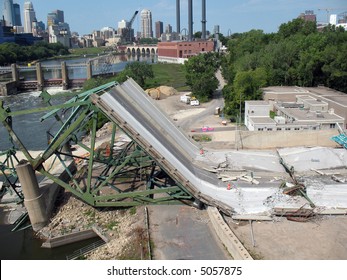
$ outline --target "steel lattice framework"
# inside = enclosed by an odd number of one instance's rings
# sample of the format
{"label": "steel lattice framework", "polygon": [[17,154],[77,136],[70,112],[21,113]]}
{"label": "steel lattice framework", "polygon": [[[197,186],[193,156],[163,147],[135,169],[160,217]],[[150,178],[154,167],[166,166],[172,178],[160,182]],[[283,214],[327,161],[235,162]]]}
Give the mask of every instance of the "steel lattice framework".
{"label": "steel lattice framework", "polygon": [[[117,123],[113,122],[110,140],[103,150],[96,147],[98,124],[100,116],[108,117],[91,102],[91,95],[100,95],[118,84],[113,82],[79,94],[63,104],[57,105],[50,105],[51,96],[45,91],[41,95],[48,106],[29,110],[13,112],[8,108],[4,108],[3,104],[0,100],[0,120],[7,130],[17,149],[23,152],[24,156],[31,164],[35,170],[72,193],[77,197],[89,204],[96,207],[127,207],[145,204],[169,204],[181,201],[188,203],[193,202],[193,197],[183,186],[171,179],[169,175],[161,168],[157,160],[150,157],[146,151],[128,134],[130,140],[117,146],[117,133],[120,129]],[[54,133],[50,132],[51,138],[47,147],[37,158],[33,158],[25,146],[12,129],[11,121],[14,116],[36,113],[48,111],[40,120],[44,121],[49,118],[55,118],[57,122],[61,123],[60,129]],[[70,180],[64,181],[57,176],[44,164],[53,157],[62,165]],[[85,151],[82,155],[77,155],[68,151],[71,145]],[[81,138],[88,129],[90,133],[90,140],[87,145]],[[78,163],[77,172],[73,172],[74,168],[70,168]]]}

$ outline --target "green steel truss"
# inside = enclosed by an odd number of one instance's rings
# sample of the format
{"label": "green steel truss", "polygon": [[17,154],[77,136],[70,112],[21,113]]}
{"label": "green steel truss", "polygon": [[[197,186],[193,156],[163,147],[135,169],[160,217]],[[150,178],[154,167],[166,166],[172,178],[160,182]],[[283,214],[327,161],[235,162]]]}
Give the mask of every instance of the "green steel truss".
{"label": "green steel truss", "polygon": [[[121,131],[116,123],[112,123],[112,129],[111,136],[103,143],[102,148],[97,148],[97,130],[98,120],[102,115],[107,118],[89,99],[92,94],[101,94],[117,84],[110,83],[80,94],[63,104],[53,106],[49,103],[51,98],[47,92],[43,92],[41,96],[47,103],[47,107],[23,111],[12,112],[0,102],[0,119],[19,150],[21,150],[34,169],[53,181],[85,202],[96,207],[127,207],[148,204],[169,204],[181,202],[191,203],[194,199],[185,188],[177,182],[173,181],[161,166],[159,162],[152,158],[128,134],[126,142],[118,142]],[[49,111],[41,120],[45,120],[53,117],[62,125],[56,133],[49,132],[52,137],[47,147],[37,158],[33,158],[12,129],[10,121],[13,116]],[[59,161],[70,180],[61,180],[45,163],[54,156],[54,162]],[[81,140],[88,129],[90,140],[87,144]],[[69,153],[69,146],[79,151],[83,150],[83,154]],[[64,121],[62,116],[64,111]]]}

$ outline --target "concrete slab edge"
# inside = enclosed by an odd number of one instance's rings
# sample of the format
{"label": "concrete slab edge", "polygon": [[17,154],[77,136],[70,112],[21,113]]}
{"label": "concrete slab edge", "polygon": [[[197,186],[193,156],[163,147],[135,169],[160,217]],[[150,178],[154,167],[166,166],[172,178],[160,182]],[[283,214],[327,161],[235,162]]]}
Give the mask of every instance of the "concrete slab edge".
{"label": "concrete slab edge", "polygon": [[212,224],[219,238],[224,245],[235,260],[254,260],[250,254],[230,228],[226,223],[217,208],[208,206],[207,211],[209,216]]}

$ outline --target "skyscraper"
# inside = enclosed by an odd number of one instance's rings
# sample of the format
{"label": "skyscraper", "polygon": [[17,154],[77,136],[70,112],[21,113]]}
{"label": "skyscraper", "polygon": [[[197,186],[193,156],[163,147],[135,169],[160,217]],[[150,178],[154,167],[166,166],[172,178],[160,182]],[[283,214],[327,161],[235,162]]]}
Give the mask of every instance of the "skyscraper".
{"label": "skyscraper", "polygon": [[14,11],[14,25],[17,26],[22,26],[21,15],[20,9],[20,5],[16,3],[14,5],[13,3]]}
{"label": "skyscraper", "polygon": [[150,10],[146,10],[146,9],[141,12],[141,22],[142,38],[153,38],[152,19],[152,14]]}
{"label": "skyscraper", "polygon": [[60,10],[56,10],[48,14],[47,19],[47,26],[56,25],[60,23],[64,23],[64,12]]}
{"label": "skyscraper", "polygon": [[24,3],[24,29],[25,33],[32,33],[32,24],[35,20],[36,22],[36,16],[32,2],[29,1]]}
{"label": "skyscraper", "polygon": [[163,35],[163,22],[159,21],[158,20],[155,24],[155,30],[156,38],[160,38],[161,36],[162,33]]}
{"label": "skyscraper", "polygon": [[13,0],[6,0],[2,1],[2,17],[3,17],[5,21],[5,25],[8,26],[13,26],[14,24],[15,19],[14,12]]}

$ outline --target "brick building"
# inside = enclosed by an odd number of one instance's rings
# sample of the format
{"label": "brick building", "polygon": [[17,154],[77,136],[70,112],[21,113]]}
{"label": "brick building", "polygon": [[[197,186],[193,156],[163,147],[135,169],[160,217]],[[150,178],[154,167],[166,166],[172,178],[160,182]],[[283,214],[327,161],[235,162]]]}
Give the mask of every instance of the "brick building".
{"label": "brick building", "polygon": [[184,60],[190,57],[198,54],[204,52],[209,52],[214,51],[214,41],[180,41],[178,42],[162,42],[158,43],[158,60],[164,62],[168,62],[183,63]]}

